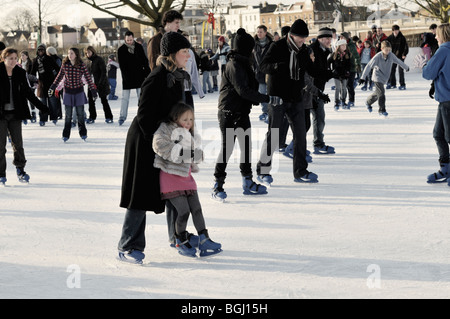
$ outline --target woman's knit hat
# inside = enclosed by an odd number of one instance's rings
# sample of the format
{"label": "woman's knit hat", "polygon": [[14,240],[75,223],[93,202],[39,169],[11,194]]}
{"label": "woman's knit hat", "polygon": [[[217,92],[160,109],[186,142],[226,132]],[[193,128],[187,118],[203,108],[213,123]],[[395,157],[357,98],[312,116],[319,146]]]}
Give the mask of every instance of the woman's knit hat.
{"label": "woman's knit hat", "polygon": [[339,47],[341,45],[347,45],[347,41],[343,39],[340,40],[336,42],[336,47]]}
{"label": "woman's knit hat", "polygon": [[192,47],[188,39],[180,33],[176,32],[165,32],[161,40],[160,47],[161,55],[164,56],[169,56],[170,54],[177,53],[179,50],[188,48]]}

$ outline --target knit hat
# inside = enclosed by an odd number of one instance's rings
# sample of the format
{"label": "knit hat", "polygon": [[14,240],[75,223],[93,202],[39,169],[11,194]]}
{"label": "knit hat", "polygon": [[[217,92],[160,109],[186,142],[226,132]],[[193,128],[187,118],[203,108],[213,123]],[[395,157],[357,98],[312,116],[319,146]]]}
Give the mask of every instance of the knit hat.
{"label": "knit hat", "polygon": [[250,56],[255,45],[255,41],[253,37],[250,34],[246,33],[245,29],[241,28],[239,28],[236,33],[236,35],[234,41],[234,50],[240,54],[244,56],[249,57]]}
{"label": "knit hat", "polygon": [[53,55],[57,55],[57,51],[56,48],[55,48],[51,46],[49,47],[48,47],[46,51],[47,53],[48,54]]}
{"label": "knit hat", "polygon": [[286,36],[289,32],[291,27],[289,26],[283,26],[281,29],[281,35],[282,37]]}
{"label": "knit hat", "polygon": [[341,37],[342,35],[345,39],[349,40],[350,38],[350,33],[346,32],[342,32],[344,33],[341,33]]}
{"label": "knit hat", "polygon": [[4,50],[6,47],[4,43],[0,41],[0,51]]}
{"label": "knit hat", "polygon": [[329,37],[331,38],[333,33],[331,29],[327,27],[326,27],[319,29],[317,38],[320,39],[320,38]]}
{"label": "knit hat", "polygon": [[226,42],[225,41],[225,37],[224,36],[220,36],[218,39],[218,41]]}
{"label": "knit hat", "polygon": [[304,37],[308,37],[309,33],[308,27],[306,23],[301,19],[297,19],[292,25],[290,31],[289,31],[292,35]]}
{"label": "knit hat", "polygon": [[190,40],[185,39],[187,38],[181,34],[177,32],[165,32],[161,40],[160,49],[162,57],[163,56],[169,56],[170,54],[177,53],[179,50],[192,47],[189,41]]}
{"label": "knit hat", "polygon": [[347,41],[343,39],[340,40],[336,42],[336,47],[339,47],[341,45],[347,45]]}

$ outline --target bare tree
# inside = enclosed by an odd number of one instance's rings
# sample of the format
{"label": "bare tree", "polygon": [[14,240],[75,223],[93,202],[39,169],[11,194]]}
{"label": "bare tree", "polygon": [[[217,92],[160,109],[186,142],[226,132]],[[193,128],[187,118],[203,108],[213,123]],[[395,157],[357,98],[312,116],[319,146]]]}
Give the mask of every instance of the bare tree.
{"label": "bare tree", "polygon": [[11,29],[12,30],[18,30],[23,31],[32,32],[33,30],[38,24],[37,20],[29,9],[25,9],[24,11],[19,11],[16,15],[12,16],[8,22],[7,27]]}
{"label": "bare tree", "polygon": [[[187,0],[181,0],[181,2],[173,0],[158,0],[156,3],[152,0],[118,0],[100,4],[95,0],[80,0],[80,2],[84,3],[100,11],[113,16],[119,19],[123,19],[154,27],[156,30],[161,25],[163,14],[167,11],[175,9],[181,13],[185,8]],[[147,19],[142,19],[127,15],[124,15],[117,13],[117,9],[130,8],[138,14],[143,16]]]}
{"label": "bare tree", "polygon": [[415,3],[425,10],[433,17],[435,17],[439,19],[442,23],[446,23],[450,22],[449,15],[448,10],[449,12],[450,6],[448,0],[414,0]]}

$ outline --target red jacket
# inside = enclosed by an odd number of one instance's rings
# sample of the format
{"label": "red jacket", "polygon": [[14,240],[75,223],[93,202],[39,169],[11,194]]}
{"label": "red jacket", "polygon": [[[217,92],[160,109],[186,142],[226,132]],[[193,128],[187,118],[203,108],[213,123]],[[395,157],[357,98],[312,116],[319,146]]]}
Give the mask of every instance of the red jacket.
{"label": "red jacket", "polygon": [[[374,58],[373,57],[376,53],[376,49],[373,47],[369,48],[371,49],[370,54],[370,58]],[[357,49],[358,53],[360,56],[361,58],[362,53],[365,48],[365,46],[358,48]]]}

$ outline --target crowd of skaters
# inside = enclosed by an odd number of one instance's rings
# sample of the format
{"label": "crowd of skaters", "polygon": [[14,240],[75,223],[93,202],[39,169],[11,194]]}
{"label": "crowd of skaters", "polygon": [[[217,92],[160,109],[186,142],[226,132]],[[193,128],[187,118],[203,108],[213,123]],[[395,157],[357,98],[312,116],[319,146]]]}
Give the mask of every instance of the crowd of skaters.
{"label": "crowd of skaters", "polygon": [[[293,159],[293,176],[296,183],[318,183],[318,175],[309,171],[310,153],[307,149],[306,134],[312,126],[314,154],[335,154],[335,149],[324,142],[325,104],[331,100],[324,90],[327,82],[334,78],[335,88],[335,110],[354,107],[356,83],[363,84],[362,90],[375,87],[375,91],[366,100],[367,111],[371,112],[373,103],[378,100],[380,115],[386,116],[384,89],[396,88],[396,65],[408,71],[409,67],[403,62],[408,54],[408,47],[398,25],[392,26],[392,35],[386,36],[380,26],[374,28],[363,41],[345,32],[338,37],[333,29],[325,27],[320,29],[316,38],[307,44],[309,29],[305,22],[299,19],[272,37],[264,25],[259,26],[254,37],[241,28],[234,34],[220,37],[216,52],[210,49],[197,54],[188,41],[188,34],[180,30],[180,23],[183,18],[179,12],[171,10],[164,15],[161,28],[145,47],[135,39],[131,30],[125,34],[125,43],[118,49],[117,56],[110,55],[106,64],[92,46],[83,50],[87,59],[82,60],[82,51],[72,47],[62,61],[51,48],[39,45],[35,60],[30,60],[27,51],[19,53],[11,48],[4,48],[6,53],[2,55],[8,80],[2,88],[1,137],[9,135],[15,151],[15,164],[19,180],[27,182],[29,177],[24,170],[26,162],[22,145],[21,126],[26,120],[36,121],[35,106],[39,109],[39,124],[44,127],[49,118],[55,125],[62,116],[61,102],[65,107],[65,120],[62,138],[67,143],[75,117],[81,139],[87,140],[86,124],[94,124],[97,116],[95,102],[100,96],[107,124],[114,123],[108,100],[116,100],[117,70],[121,69],[122,91],[119,126],[127,120],[129,101],[132,89],[136,91],[139,107],[133,123],[139,123],[141,117],[148,121],[147,109],[155,95],[142,94],[141,90],[163,66],[169,90],[179,82],[183,102],[194,111],[193,93],[202,98],[207,94],[219,91],[218,106],[218,124],[222,134],[222,148],[215,167],[212,198],[222,201],[228,196],[225,191],[226,167],[237,138],[241,149],[240,167],[244,195],[267,195],[267,186],[274,182],[271,173],[273,152],[280,151]],[[434,136],[438,145],[440,170],[427,178],[429,182],[448,180],[448,145],[450,141],[448,129],[448,80],[442,80],[439,65],[433,64],[435,55],[448,64],[445,55],[441,54],[448,46],[448,24],[442,24],[438,37],[431,27],[432,33],[425,36],[423,47],[424,58],[421,62],[425,78],[433,80],[430,97],[435,96],[440,105]],[[256,182],[253,174],[251,159],[251,135],[239,135],[240,130],[247,131],[251,129],[249,114],[253,105],[261,105],[262,111],[260,118],[268,124],[268,129],[256,168]],[[178,238],[174,232],[177,210],[168,200],[166,206],[170,239],[178,247]],[[403,72],[399,72],[400,91],[406,89]],[[16,93],[14,76],[18,76],[26,88],[19,86]],[[293,136],[291,144],[287,146],[285,139],[290,128]],[[172,56],[181,52],[186,60],[181,63]],[[121,206],[131,210],[134,202],[126,203],[122,197]],[[6,169],[3,146],[0,170]],[[184,245],[193,236],[183,233]],[[85,116],[84,104],[89,104],[89,117]],[[0,171],[0,182],[6,182],[5,173]],[[145,140],[156,131],[151,132],[143,131]],[[137,128],[131,126],[126,140]],[[165,103],[169,113],[173,103]],[[123,188],[131,187],[124,178]],[[22,98],[16,101],[14,94],[19,94]],[[89,88],[87,97],[84,88],[85,84]],[[229,129],[235,133],[230,140]],[[445,47],[440,52],[436,49],[440,46]],[[132,252],[133,248],[121,250]],[[220,86],[217,77],[220,73]]]}

